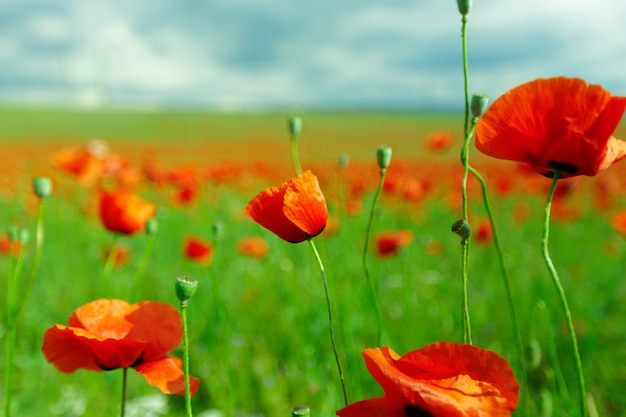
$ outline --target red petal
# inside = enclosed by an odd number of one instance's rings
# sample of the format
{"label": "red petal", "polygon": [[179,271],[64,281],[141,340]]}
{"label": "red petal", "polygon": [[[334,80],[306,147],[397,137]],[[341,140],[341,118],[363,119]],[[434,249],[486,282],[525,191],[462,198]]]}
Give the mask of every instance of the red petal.
{"label": "red petal", "polygon": [[138,339],[147,343],[142,357],[142,362],[149,362],[153,360],[161,358],[180,344],[182,340],[182,324],[180,314],[176,308],[169,304],[160,302],[145,301],[136,304],[136,309],[129,314],[126,318],[133,326],[126,338],[133,339]]}
{"label": "red petal", "polygon": [[103,223],[106,228],[111,231],[124,234],[132,234],[144,229],[146,221],[155,216],[155,207],[150,203],[143,200],[134,194],[129,192],[121,191],[103,191],[100,197],[100,216]]}
{"label": "red petal", "polygon": [[[182,368],[182,362],[179,358],[173,357],[167,357],[156,361],[148,362],[134,367],[146,380],[150,384],[157,387],[165,394],[174,394],[185,395],[184,376]],[[193,396],[197,391],[199,386],[199,380],[194,377],[190,377],[190,390]]]}
{"label": "red petal", "polygon": [[69,326],[73,327],[82,328],[93,334],[104,338],[121,339],[126,337],[133,325],[125,317],[138,307],[134,305],[131,305],[124,300],[108,299],[99,299],[84,305],[75,310],[68,320]]}
{"label": "red petal", "polygon": [[311,171],[307,171],[298,177],[288,182],[284,197],[284,206],[283,210],[287,218],[302,230],[310,237],[315,237],[323,231],[326,225],[328,217],[328,213],[325,198],[320,188],[319,183],[315,175]]}
{"label": "red petal", "polygon": [[42,350],[47,361],[51,363],[62,372],[69,373],[79,369],[86,369],[96,371],[130,367],[140,358],[146,344],[137,340],[123,340],[108,339],[99,337],[79,328],[72,328],[57,324],[45,332],[44,336]]}
{"label": "red petal", "polygon": [[405,413],[394,410],[387,401],[385,397],[376,397],[374,398],[368,399],[351,404],[337,411],[337,415],[341,417],[406,417]]}

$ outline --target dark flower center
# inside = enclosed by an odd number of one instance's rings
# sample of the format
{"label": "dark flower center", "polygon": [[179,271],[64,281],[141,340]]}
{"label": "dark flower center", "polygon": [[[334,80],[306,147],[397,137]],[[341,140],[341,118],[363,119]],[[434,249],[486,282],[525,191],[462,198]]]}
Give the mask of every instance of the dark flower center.
{"label": "dark flower center", "polygon": [[568,162],[554,161],[550,160],[552,161],[548,161],[548,165],[553,171],[543,174],[545,176],[549,178],[554,178],[554,172],[557,171],[560,173],[573,174],[579,171],[576,165],[572,164]]}
{"label": "dark flower center", "polygon": [[434,417],[431,413],[425,410],[420,406],[418,405],[414,405],[408,404],[404,406],[403,410],[407,417]]}

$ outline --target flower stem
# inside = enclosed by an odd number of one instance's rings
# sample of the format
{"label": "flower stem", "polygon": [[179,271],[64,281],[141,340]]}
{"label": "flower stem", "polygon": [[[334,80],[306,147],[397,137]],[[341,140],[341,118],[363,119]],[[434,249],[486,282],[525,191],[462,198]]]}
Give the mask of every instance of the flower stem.
{"label": "flower stem", "polygon": [[125,413],[126,394],[127,392],[127,374],[128,368],[123,368],[122,385],[122,393],[121,400],[120,413],[120,417],[124,417]]}
{"label": "flower stem", "polygon": [[[509,305],[510,311],[513,321],[513,330],[516,341],[521,370],[521,391],[526,394],[528,385],[527,380],[525,354],[523,346],[518,316],[512,289],[501,246],[495,219],[492,212],[487,192],[486,182],[480,173],[470,165],[469,169],[472,174],[479,182],[481,187],[484,206],[492,228],[494,242],[500,266],[502,276],[504,281],[507,300]],[[526,403],[528,396],[525,395],[524,407],[528,408]]]}
{"label": "flower stem", "polygon": [[343,393],[344,402],[347,407],[348,403],[348,398],[346,389],[344,376],[335,338],[333,322],[333,315],[329,290],[328,281],[326,275],[324,266],[318,251],[312,239],[307,239],[310,245],[318,262],[322,276],[327,306],[329,325],[330,337],[333,350]]}
{"label": "flower stem", "polygon": [[44,209],[45,207],[43,198],[39,198],[39,206],[36,230],[36,243],[34,256],[30,271],[24,296],[18,305],[15,319],[17,320],[25,304],[27,299],[32,291],[34,284],[35,277],[37,273],[40,263],[41,249],[43,245],[44,234],[43,217]]}
{"label": "flower stem", "polygon": [[139,284],[139,283],[147,265],[148,261],[154,245],[154,235],[147,235],[146,243],[136,274],[134,284],[135,289]]}
{"label": "flower stem", "polygon": [[468,293],[467,289],[468,275],[468,262],[470,249],[469,240],[463,240],[462,243],[462,312],[463,334],[463,342],[467,344],[472,344],[471,326],[470,321],[468,302]]}
{"label": "flower stem", "polygon": [[300,163],[298,149],[298,143],[297,138],[299,137],[295,134],[292,134],[290,138],[290,144],[291,158],[294,169],[298,176],[303,173]]}
{"label": "flower stem", "polygon": [[557,290],[565,317],[568,329],[570,341],[574,356],[580,393],[580,402],[581,416],[585,417],[588,415],[586,391],[581,359],[578,347],[577,339],[571,314],[565,294],[564,290],[550,256],[548,247],[550,219],[551,205],[558,181],[560,175],[560,171],[554,170],[554,174],[551,186],[546,203],[544,217],[542,244],[542,253],[547,267],[553,282]]}
{"label": "flower stem", "polygon": [[6,323],[5,350],[5,416],[10,417],[11,411],[12,390],[14,357],[16,336],[17,302],[17,285],[23,262],[23,250],[21,241],[18,252],[12,260],[7,282]]}
{"label": "flower stem", "polygon": [[380,170],[380,177],[378,186],[374,195],[366,231],[366,236],[362,258],[363,267],[367,282],[371,298],[375,311],[377,323],[377,328],[376,347],[381,345],[383,321],[380,305],[375,287],[369,271],[367,259],[368,259],[369,244],[371,239],[372,226],[376,207],[384,182],[386,170],[384,168]]}
{"label": "flower stem", "polygon": [[187,314],[187,301],[181,301],[180,307],[181,311],[181,315],[183,335],[183,357],[184,373],[185,395],[185,403],[186,407],[187,417],[192,417],[191,394],[190,386],[189,369],[189,350],[188,337]]}
{"label": "flower stem", "polygon": [[469,129],[470,117],[469,87],[469,78],[468,63],[466,27],[467,27],[467,16],[463,14],[462,19],[462,26],[461,30],[462,36],[462,55],[463,67],[464,89],[465,107],[464,132],[466,133],[466,137]]}
{"label": "flower stem", "polygon": [[[113,234],[113,238],[109,249],[107,258],[103,269],[102,280],[102,289],[107,297],[110,295],[111,287],[110,279],[115,262],[116,252],[116,246],[118,238],[118,234]],[[98,294],[95,295],[98,296]]]}

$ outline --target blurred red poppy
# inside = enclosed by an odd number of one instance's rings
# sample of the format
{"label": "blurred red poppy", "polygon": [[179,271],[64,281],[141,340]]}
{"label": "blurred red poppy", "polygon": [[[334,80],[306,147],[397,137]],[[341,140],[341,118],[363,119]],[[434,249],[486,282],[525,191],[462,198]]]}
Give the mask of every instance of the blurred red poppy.
{"label": "blurred red poppy", "polygon": [[128,261],[130,254],[130,250],[124,245],[120,243],[116,243],[114,246],[105,248],[104,258],[105,262],[109,257],[109,256],[113,256],[113,266],[118,267],[122,266]]}
{"label": "blurred red poppy", "polygon": [[615,213],[611,216],[610,223],[614,229],[616,231],[622,235],[622,236],[626,236],[626,208]]}
{"label": "blurred red poppy", "polygon": [[144,229],[146,221],[155,216],[156,209],[153,204],[142,199],[133,193],[125,191],[109,191],[103,190],[100,195],[99,208],[100,217],[104,226],[110,231],[125,234],[133,234]]}
{"label": "blurred red poppy", "polygon": [[593,176],[626,156],[626,143],[612,136],[626,108],[626,97],[613,96],[599,85],[587,84],[584,80],[577,78],[556,77],[545,79],[539,79],[517,86],[496,100],[479,121],[476,130],[476,148],[491,157],[527,163],[540,174],[551,177],[554,170],[558,170],[562,178],[580,175]]}
{"label": "blurred red poppy", "polygon": [[363,353],[368,370],[384,390],[384,396],[363,400],[338,410],[337,415],[343,417],[408,417],[412,416],[465,417],[485,416],[494,417],[508,417],[517,406],[519,386],[507,361],[496,353],[470,345],[442,342],[438,342],[400,356],[387,347],[371,349],[366,349]]}
{"label": "blurred red poppy", "polygon": [[185,239],[184,248],[184,253],[186,257],[197,262],[204,264],[209,264],[212,259],[213,250],[213,246],[209,243],[198,237],[190,236]]}
{"label": "blurred red poppy", "polygon": [[240,254],[248,256],[259,259],[261,259],[265,257],[268,251],[268,247],[267,243],[264,239],[260,237],[251,236],[249,237],[245,237],[240,240],[238,244],[238,249]]}
{"label": "blurred red poppy", "polygon": [[425,138],[425,145],[426,149],[433,151],[443,151],[448,149],[452,147],[454,140],[452,133],[450,131],[443,129],[438,130],[434,131],[428,133]]}
{"label": "blurred red poppy", "polygon": [[[62,372],[71,373],[79,369],[98,371],[132,367],[144,377],[148,383],[159,388],[163,393],[184,395],[184,376],[179,358],[167,356],[167,353],[177,347],[182,340],[182,329],[180,313],[171,305],[159,302],[145,301],[132,305],[123,300],[107,299],[100,299],[84,305],[73,312],[68,321],[68,326],[57,324],[47,330],[44,335],[42,350],[46,360]],[[191,378],[191,393],[197,392],[199,382],[198,378]]]}
{"label": "blurred red poppy", "polygon": [[401,248],[406,246],[412,242],[413,238],[413,233],[409,230],[400,230],[398,231],[390,231],[378,233],[374,238],[374,240],[378,253],[382,258],[396,254]]}
{"label": "blurred red poppy", "polygon": [[6,233],[0,236],[0,255],[3,255],[17,257],[21,249],[21,243],[19,240],[13,241],[8,237],[10,236]]}
{"label": "blurred red poppy", "polygon": [[271,231],[281,238],[289,242],[298,243],[316,236],[322,232],[326,225],[328,214],[325,198],[321,190],[316,176],[309,170],[299,176],[284,183],[279,186],[264,190],[258,194],[250,201],[245,210],[246,215],[265,228]]}
{"label": "blurred red poppy", "polygon": [[492,241],[493,235],[493,230],[489,219],[485,218],[478,221],[477,226],[473,235],[476,241],[481,244],[487,244]]}

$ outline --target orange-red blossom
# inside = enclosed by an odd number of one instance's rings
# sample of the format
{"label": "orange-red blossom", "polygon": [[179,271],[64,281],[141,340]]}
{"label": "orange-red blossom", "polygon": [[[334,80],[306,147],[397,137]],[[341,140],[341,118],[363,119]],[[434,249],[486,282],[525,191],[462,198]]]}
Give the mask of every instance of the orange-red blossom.
{"label": "orange-red blossom", "polygon": [[414,416],[435,417],[509,417],[517,407],[519,386],[507,361],[496,353],[470,345],[442,342],[437,342],[401,356],[387,347],[371,349],[366,349],[363,353],[368,370],[384,390],[384,395],[355,403],[337,411],[337,415],[343,417],[410,417]]}
{"label": "orange-red blossom", "polygon": [[[73,312],[68,321],[68,325],[57,324],[47,330],[44,335],[42,350],[46,360],[54,365],[60,372],[71,373],[79,369],[98,371],[132,367],[145,378],[148,383],[159,388],[163,393],[183,395],[185,391],[182,362],[178,357],[167,356],[168,352],[177,347],[182,340],[182,327],[180,313],[173,306],[161,302],[145,301],[132,305],[123,300],[107,299],[100,299],[84,305]],[[191,378],[191,393],[197,392],[199,382],[197,378]]]}
{"label": "orange-red blossom", "polygon": [[302,174],[276,187],[263,190],[250,201],[245,210],[246,215],[287,242],[298,243],[316,236],[324,230],[328,217],[328,213],[325,198],[321,190],[316,176],[311,171],[307,171]]}
{"label": "orange-red blossom", "polygon": [[593,176],[604,169],[626,157],[626,142],[616,139],[613,134],[626,108],[626,97],[613,96],[600,85],[588,84],[580,78],[555,77],[546,79],[539,79],[517,86],[497,99],[477,123],[475,144],[478,150],[492,157],[526,163],[541,174],[551,177],[556,169],[562,178],[580,175]]}
{"label": "orange-red blossom", "polygon": [[130,235],[138,232],[144,229],[146,221],[154,217],[156,210],[153,204],[142,199],[134,193],[128,191],[118,190],[111,191],[103,190],[100,195],[99,206],[99,212],[101,220],[106,229],[113,232]]}

